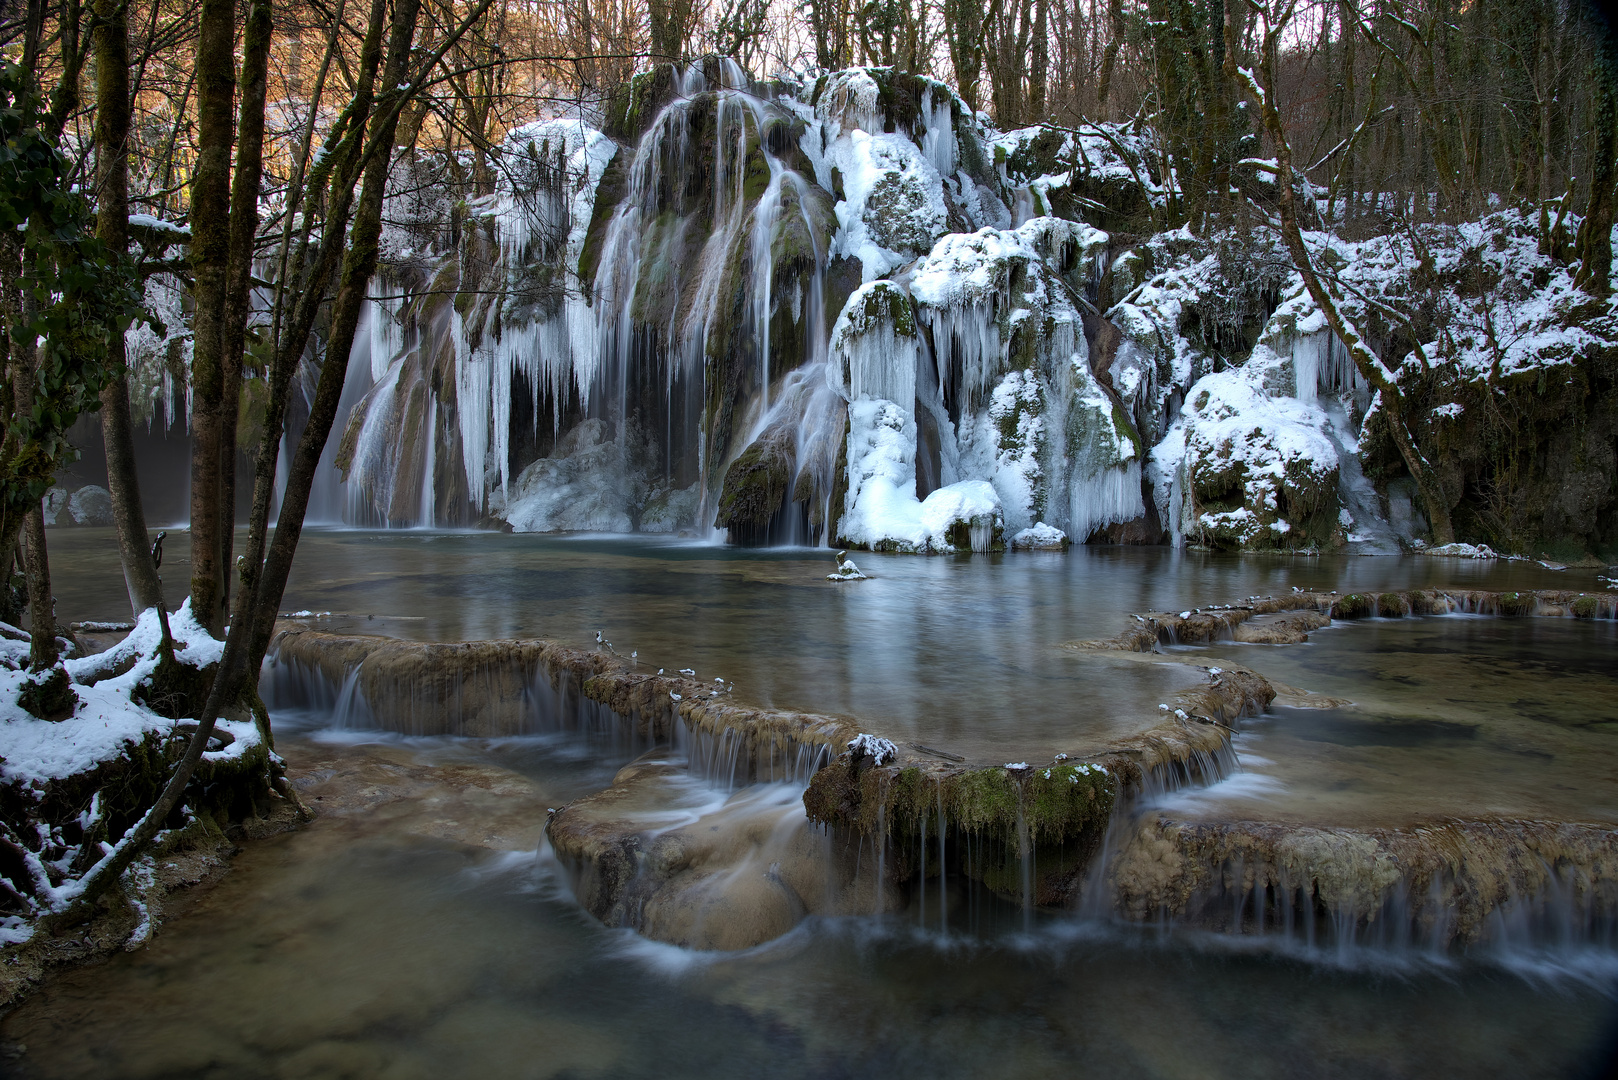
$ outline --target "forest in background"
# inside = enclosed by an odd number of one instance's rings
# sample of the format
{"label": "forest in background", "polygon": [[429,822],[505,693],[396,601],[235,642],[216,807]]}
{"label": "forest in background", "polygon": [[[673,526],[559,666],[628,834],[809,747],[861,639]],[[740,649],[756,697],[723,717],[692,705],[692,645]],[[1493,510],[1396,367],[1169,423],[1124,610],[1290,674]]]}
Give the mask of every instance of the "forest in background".
{"label": "forest in background", "polygon": [[[474,186],[487,188],[495,149],[511,126],[551,115],[599,109],[612,88],[658,63],[712,53],[734,57],[756,78],[867,63],[945,80],[1003,131],[1040,123],[1069,128],[1096,121],[1131,121],[1156,130],[1177,195],[1174,216],[1187,221],[1226,200],[1232,163],[1274,155],[1224,61],[1230,51],[1239,66],[1253,67],[1267,21],[1286,15],[1274,93],[1299,165],[1346,231],[1382,229],[1390,219],[1461,220],[1504,204],[1585,205],[1593,182],[1611,174],[1599,133],[1611,127],[1610,76],[1600,53],[1607,29],[1595,9],[1577,0],[1332,0],[1272,6],[1222,0],[995,0],[983,5],[956,0],[808,0],[800,6],[751,0],[527,3],[496,0],[481,11],[401,113],[398,146],[454,153]],[[122,7],[129,37],[131,209],[183,221],[201,141],[197,52],[201,3],[137,0]],[[292,187],[313,112],[317,139],[355,88],[366,14],[357,0],[314,0],[271,8],[263,194],[272,205]],[[108,4],[14,4],[0,25],[0,45],[46,87],[79,176],[90,179],[95,138],[93,23]],[[416,50],[429,53],[466,18],[473,4],[422,5]]]}

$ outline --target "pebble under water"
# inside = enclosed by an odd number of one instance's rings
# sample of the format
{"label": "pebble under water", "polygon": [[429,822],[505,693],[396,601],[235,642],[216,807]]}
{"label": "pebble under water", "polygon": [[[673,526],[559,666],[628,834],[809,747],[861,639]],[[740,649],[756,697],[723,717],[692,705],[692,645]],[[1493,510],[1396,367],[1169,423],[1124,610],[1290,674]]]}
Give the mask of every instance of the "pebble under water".
{"label": "pebble under water", "polygon": [[[741,953],[694,953],[603,926],[579,908],[543,837],[547,809],[605,787],[623,761],[572,735],[473,740],[331,730],[329,715],[277,715],[278,748],[321,817],[303,831],[248,845],[223,881],[193,898],[146,949],[56,977],[0,1023],[0,1069],[25,1077],[804,1076],[1438,1077],[1607,1075],[1618,1041],[1618,955],[1596,947],[1560,956],[1309,950],[1249,937],[1018,909],[953,883],[947,932],[935,911],[805,921],[783,938]],[[314,533],[286,605],[388,616],[385,632],[426,637],[540,635],[583,644],[596,628],[642,656],[677,647],[737,682],[737,696],[866,716],[928,736],[1016,740],[1020,718],[1083,694],[1087,677],[1059,642],[1114,633],[1130,612],[1225,601],[1291,587],[1591,587],[1590,572],[1432,560],[1172,556],[1166,552],[1075,549],[1066,556],[861,559],[884,581],[885,599],[798,588],[793,580],[828,560],[824,555],[483,536]],[[1245,728],[1239,743],[1288,794],[1241,808],[1312,821],[1308,796],[1328,792],[1369,821],[1389,813],[1374,775],[1436,756],[1459,769],[1485,769],[1548,724],[1573,758],[1611,738],[1611,627],[1570,643],[1573,625],[1534,627],[1520,648],[1476,619],[1332,628],[1302,647],[1213,646],[1198,662],[1229,654],[1280,682],[1358,703],[1313,713],[1289,730],[1284,709]],[[81,563],[59,605],[64,618],[117,617],[121,591],[113,550],[97,557],[91,539],[56,534],[52,556]],[[1611,784],[1586,760],[1548,808],[1610,824]],[[1473,813],[1482,773],[1439,788],[1417,775],[1420,799],[1399,814]],[[923,727],[950,693],[964,699],[952,726]],[[1350,799],[1330,769],[1352,769],[1369,788]],[[948,629],[965,647],[933,674]],[[1466,719],[1488,729],[1463,740],[1445,727]],[[869,636],[847,629],[893,608]],[[1119,700],[1160,686],[1128,682]],[[772,653],[785,640],[803,642],[787,659]],[[872,607],[828,619],[833,605]],[[1590,724],[1556,723],[1583,708]],[[1039,739],[1062,735],[1060,716]]]}

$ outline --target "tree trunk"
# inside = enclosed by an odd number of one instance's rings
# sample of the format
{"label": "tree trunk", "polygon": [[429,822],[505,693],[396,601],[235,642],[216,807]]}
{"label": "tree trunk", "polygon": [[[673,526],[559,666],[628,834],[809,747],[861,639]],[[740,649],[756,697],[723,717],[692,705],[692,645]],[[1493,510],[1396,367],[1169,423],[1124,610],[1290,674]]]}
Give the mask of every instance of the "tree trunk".
{"label": "tree trunk", "polygon": [[30,670],[36,672],[47,670],[57,664],[56,627],[42,507],[36,506],[29,510],[25,520],[24,564],[29,596],[31,647],[29,661]]}
{"label": "tree trunk", "polygon": [[655,63],[680,62],[684,59],[686,39],[690,30],[690,0],[648,0],[651,60]]}
{"label": "tree trunk", "polygon": [[1031,51],[1028,84],[1028,118],[1032,123],[1046,119],[1049,54],[1049,0],[1034,0],[1034,22],[1030,41]]}
{"label": "tree trunk", "polygon": [[981,7],[970,0],[943,0],[944,29],[959,91],[964,102],[975,112],[979,107],[979,84],[983,61],[983,15]]}
{"label": "tree trunk", "polygon": [[1124,21],[1122,0],[1108,0],[1108,39],[1103,53],[1098,80],[1097,96],[1099,119],[1105,119],[1116,60],[1124,35]]}
{"label": "tree trunk", "polygon": [[238,421],[246,326],[250,311],[252,269],[259,221],[257,211],[262,178],[268,58],[272,33],[271,0],[254,0],[246,21],[241,76],[236,169],[231,197],[229,259],[226,299],[221,334],[221,395],[219,419],[221,610],[228,610],[235,521],[235,489]]}
{"label": "tree trunk", "polygon": [[1593,103],[1593,132],[1590,192],[1585,215],[1578,231],[1575,246],[1580,265],[1573,282],[1592,296],[1604,300],[1611,292],[1610,280],[1612,261],[1611,233],[1614,219],[1614,157],[1618,150],[1618,46],[1609,27],[1594,26]]}
{"label": "tree trunk", "polygon": [[[98,173],[97,235],[110,251],[127,251],[128,181],[127,143],[130,123],[128,33],[126,0],[97,0],[95,39],[97,86],[96,144]],[[114,522],[117,529],[122,566],[133,613],[138,614],[161,600],[161,585],[151,559],[134,455],[123,335],[115,334],[109,343],[108,368],[114,373],[100,396],[102,428]]]}
{"label": "tree trunk", "polygon": [[48,122],[48,130],[54,139],[60,137],[70,116],[78,109],[80,102],[79,87],[84,56],[81,46],[80,24],[82,15],[81,0],[63,0],[59,44],[62,67],[56,88],[51,96],[51,106]]}
{"label": "tree trunk", "polygon": [[[28,507],[23,520],[23,561],[28,594],[31,644],[29,667],[36,672],[50,668],[56,663],[55,622],[42,508],[41,502],[34,502]],[[37,348],[32,341],[23,342],[11,337],[10,371],[15,414],[23,418],[34,411],[37,363]],[[35,297],[31,291],[23,290],[19,303],[8,306],[25,325],[31,324],[35,313]]]}
{"label": "tree trunk", "polygon": [[223,516],[221,502],[221,406],[223,395],[223,335],[230,247],[230,164],[233,133],[235,6],[233,0],[202,0],[196,57],[198,136],[190,209],[194,303],[192,381],[192,467],[190,509],[192,553],[191,599],[194,618],[217,636],[224,622]]}
{"label": "tree trunk", "polygon": [[[1277,207],[1281,222],[1281,232],[1295,266],[1334,334],[1344,344],[1367,383],[1377,392],[1392,437],[1418,489],[1437,544],[1455,541],[1449,503],[1436,469],[1420,451],[1410,433],[1406,419],[1405,400],[1394,375],[1376,357],[1356,329],[1343,320],[1337,304],[1316,273],[1300,231],[1294,193],[1292,155],[1277,106],[1274,101],[1276,40],[1285,24],[1270,28],[1263,43],[1260,64],[1263,86],[1249,76],[1246,83],[1274,143],[1277,155]],[[1232,51],[1227,51],[1227,73],[1233,78],[1239,77]]]}
{"label": "tree trunk", "polygon": [[[373,145],[356,211],[340,283],[332,307],[330,338],[307,423],[287,472],[287,480],[274,537],[257,584],[255,602],[250,613],[254,621],[250,659],[255,670],[267,651],[301,531],[315,472],[333,424],[345,379],[354,336],[377,260],[383,200],[398,120],[396,112],[385,112],[373,118],[370,140]],[[421,0],[397,0],[387,63],[381,84],[385,87],[398,85],[406,60]]]}

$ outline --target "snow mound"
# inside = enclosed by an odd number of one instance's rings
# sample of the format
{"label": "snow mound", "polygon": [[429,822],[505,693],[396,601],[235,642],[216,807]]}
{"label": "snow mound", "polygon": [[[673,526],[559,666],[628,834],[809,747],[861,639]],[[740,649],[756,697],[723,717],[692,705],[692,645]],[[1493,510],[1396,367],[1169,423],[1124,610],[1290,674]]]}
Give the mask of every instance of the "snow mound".
{"label": "snow mound", "polygon": [[1416,553],[1436,557],[1450,557],[1489,560],[1500,558],[1498,554],[1486,544],[1450,543],[1442,545],[1418,548]]}
{"label": "snow mound", "polygon": [[898,753],[898,748],[891,740],[881,737],[863,733],[848,741],[847,747],[854,757],[870,757],[875,765],[881,766],[896,760]]}
{"label": "snow mound", "polygon": [[1244,366],[1203,377],[1192,386],[1182,414],[1152,453],[1151,471],[1164,519],[1207,541],[1249,547],[1300,547],[1328,539],[1339,525],[1337,488],[1339,461],[1337,450],[1326,433],[1327,415],[1314,405],[1270,390],[1287,375],[1283,359],[1261,343]]}
{"label": "snow mound", "polygon": [[915,422],[909,411],[889,400],[860,399],[849,405],[849,485],[840,534],[848,545],[876,550],[915,553],[944,553],[965,550],[987,551],[996,546],[1003,523],[1000,500],[992,485],[984,481],[963,481],[934,490],[924,501],[916,496],[915,458],[916,446]]}
{"label": "snow mound", "polygon": [[1042,522],[1038,522],[1033,526],[1022,530],[1013,535],[1010,546],[1015,550],[1065,550],[1069,544],[1068,536],[1061,530]]}

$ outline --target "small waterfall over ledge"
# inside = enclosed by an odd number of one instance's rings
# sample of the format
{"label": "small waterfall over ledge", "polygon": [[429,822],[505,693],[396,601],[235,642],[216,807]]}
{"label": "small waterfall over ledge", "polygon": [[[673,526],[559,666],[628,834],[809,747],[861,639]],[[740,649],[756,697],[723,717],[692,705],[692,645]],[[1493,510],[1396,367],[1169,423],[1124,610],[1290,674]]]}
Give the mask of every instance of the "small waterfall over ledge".
{"label": "small waterfall over ledge", "polygon": [[[1229,666],[1183,696],[1169,719],[1079,761],[1060,756],[1049,765],[949,765],[921,746],[905,752],[840,720],[738,706],[721,687],[640,673],[624,659],[532,641],[423,643],[292,630],[281,636],[260,685],[271,707],[321,711],[341,726],[475,737],[570,731],[624,766],[610,787],[554,814],[549,832],[585,906],[605,920],[666,940],[708,948],[743,948],[784,932],[806,911],[824,914],[899,914],[949,933],[1033,927],[1033,918],[1207,930],[1353,959],[1367,949],[1393,956],[1618,949],[1618,833],[1595,826],[1512,820],[1453,821],[1405,828],[1332,828],[1258,822],[1176,821],[1167,795],[1222,782],[1240,770],[1230,735],[1243,716],[1263,707],[1274,691],[1254,673]],[[1298,593],[1269,603],[1278,610],[1329,608],[1347,619],[1387,611],[1499,609],[1501,614],[1611,618],[1611,610],[1574,610],[1574,595],[1383,595],[1368,609],[1357,598]],[[1149,648],[1163,637],[1204,641],[1250,610],[1230,608],[1208,615],[1156,616],[1109,647]]]}

